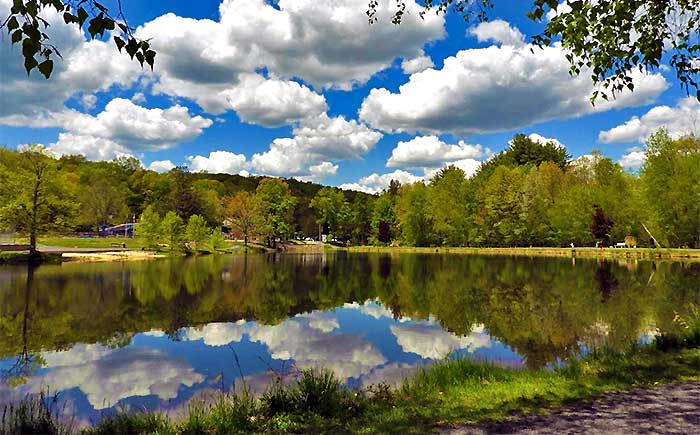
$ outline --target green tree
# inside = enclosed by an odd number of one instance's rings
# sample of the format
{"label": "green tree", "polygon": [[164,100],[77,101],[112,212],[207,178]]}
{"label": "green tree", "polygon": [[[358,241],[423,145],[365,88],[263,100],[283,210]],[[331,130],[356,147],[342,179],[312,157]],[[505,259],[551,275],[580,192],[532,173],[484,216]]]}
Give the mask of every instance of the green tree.
{"label": "green tree", "polygon": [[185,236],[186,240],[191,247],[196,250],[201,248],[207,240],[212,232],[212,230],[208,227],[205,219],[198,215],[193,215],[188,219],[185,231]]}
{"label": "green tree", "polygon": [[47,231],[64,231],[70,228],[75,223],[76,207],[75,202],[68,191],[67,180],[59,173],[56,161],[48,155],[43,147],[34,145],[25,150],[15,159],[11,163],[8,158],[0,163],[5,169],[6,177],[3,188],[5,200],[0,206],[0,223],[3,227],[29,235],[31,257],[37,255],[36,245],[38,235]]}
{"label": "green tree", "polygon": [[226,248],[226,242],[223,233],[216,227],[209,236],[208,242],[210,250],[213,252]]}
{"label": "green tree", "polygon": [[463,170],[454,166],[448,166],[437,173],[430,182],[429,191],[430,212],[437,241],[448,246],[462,246],[466,244],[468,231],[468,222],[469,218],[467,181]]}
{"label": "green tree", "polygon": [[609,245],[610,233],[614,225],[613,219],[606,215],[604,210],[600,206],[596,205],[594,207],[594,212],[590,229],[594,237],[602,242],[603,246]]}
{"label": "green tree", "polygon": [[543,143],[534,140],[523,134],[516,134],[509,142],[508,148],[481,165],[475,176],[475,178],[481,182],[487,180],[498,166],[524,166],[528,165],[537,166],[548,161],[553,162],[561,168],[565,169],[569,163],[570,157],[564,147],[554,142],[549,142]]}
{"label": "green tree", "polygon": [[164,217],[160,224],[160,231],[161,235],[168,245],[170,250],[177,250],[181,248],[184,234],[184,227],[182,218],[176,213],[170,210]]}
{"label": "green tree", "polygon": [[397,219],[394,207],[394,196],[388,191],[381,194],[375,203],[371,222],[373,231],[376,231],[375,241],[382,244],[388,244],[398,236]]}
{"label": "green tree", "polygon": [[226,197],[223,205],[225,221],[228,224],[236,231],[240,233],[244,236],[244,243],[247,247],[250,236],[260,231],[263,223],[262,206],[259,196],[243,191],[232,196]]}
{"label": "green tree", "polygon": [[137,226],[135,227],[134,232],[135,236],[144,238],[148,247],[155,247],[161,237],[161,220],[159,215],[153,205],[149,205],[141,215]]}
{"label": "green tree", "polygon": [[186,220],[191,216],[196,214],[203,215],[202,200],[194,188],[192,174],[188,171],[186,167],[175,167],[167,175],[172,181],[172,189],[169,195],[169,210],[175,211],[181,219]]}
{"label": "green tree", "polygon": [[261,181],[256,190],[256,195],[261,203],[261,207],[264,219],[262,229],[268,240],[268,246],[272,247],[276,246],[277,240],[288,236],[291,231],[291,223],[293,210],[296,203],[296,198],[291,194],[288,183],[283,180],[276,178],[266,178]]}
{"label": "green tree", "polygon": [[399,225],[401,229],[402,239],[410,245],[415,246],[428,246],[432,243],[433,227],[432,213],[428,197],[428,188],[421,182],[401,186],[399,193],[399,198],[397,204]]}
{"label": "green tree", "polygon": [[309,207],[314,210],[319,225],[325,225],[332,234],[338,235],[340,228],[340,224],[343,208],[347,204],[344,193],[340,189],[329,187],[323,187],[310,202]]}
{"label": "green tree", "polygon": [[352,233],[354,244],[363,245],[367,244],[372,231],[372,227],[373,203],[369,195],[357,194],[353,202],[351,213]]}
{"label": "green tree", "polygon": [[107,224],[124,223],[130,216],[128,207],[125,199],[124,190],[121,186],[113,184],[110,180],[103,176],[90,181],[88,185],[83,188],[79,196],[80,208],[80,223],[97,230],[101,224]]}
{"label": "green tree", "polygon": [[522,245],[526,238],[526,228],[524,223],[523,194],[524,168],[519,167],[498,166],[485,184],[481,186],[477,199],[480,212],[475,216],[475,223],[481,227],[476,241],[480,244],[485,244],[489,246],[505,246]]}
{"label": "green tree", "polygon": [[691,136],[681,138],[673,141],[665,130],[659,130],[647,140],[646,159],[641,171],[641,178],[644,200],[642,207],[649,210],[654,223],[648,225],[658,229],[661,234],[655,236],[664,239],[671,247],[686,246],[700,248],[700,138]]}

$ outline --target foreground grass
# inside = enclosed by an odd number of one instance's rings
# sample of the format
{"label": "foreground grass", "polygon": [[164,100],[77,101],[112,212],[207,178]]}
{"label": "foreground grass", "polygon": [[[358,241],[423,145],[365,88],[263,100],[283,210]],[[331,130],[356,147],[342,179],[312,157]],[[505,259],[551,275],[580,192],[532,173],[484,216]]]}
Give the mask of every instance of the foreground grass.
{"label": "foreground grass", "polygon": [[[305,371],[295,385],[284,387],[277,383],[258,399],[248,393],[220,395],[213,403],[192,402],[183,420],[174,421],[162,414],[120,412],[106,417],[94,427],[84,430],[85,434],[140,433],[177,434],[192,433],[226,434],[231,433],[424,433],[440,425],[473,422],[500,421],[515,412],[536,412],[598,395],[605,392],[672,382],[700,380],[700,348],[663,351],[656,345],[630,348],[627,352],[595,352],[583,358],[569,362],[566,367],[537,370],[516,369],[468,359],[446,360],[423,369],[396,390],[380,384],[364,390],[348,390],[328,371]],[[40,429],[53,428],[49,433],[67,433],[72,429],[46,420],[47,413],[40,414]],[[33,433],[31,423],[14,419],[14,427],[1,427],[0,432]]]}

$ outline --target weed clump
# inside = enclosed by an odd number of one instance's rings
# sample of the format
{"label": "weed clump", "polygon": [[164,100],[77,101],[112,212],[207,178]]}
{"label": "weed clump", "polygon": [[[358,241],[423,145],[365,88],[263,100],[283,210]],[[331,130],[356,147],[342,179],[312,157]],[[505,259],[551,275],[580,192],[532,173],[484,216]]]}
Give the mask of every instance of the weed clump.
{"label": "weed clump", "polygon": [[63,423],[59,420],[58,395],[51,396],[47,393],[41,392],[38,396],[34,395],[28,395],[17,404],[10,404],[3,407],[2,415],[0,419],[0,434],[36,434],[67,435],[73,432],[71,422]]}

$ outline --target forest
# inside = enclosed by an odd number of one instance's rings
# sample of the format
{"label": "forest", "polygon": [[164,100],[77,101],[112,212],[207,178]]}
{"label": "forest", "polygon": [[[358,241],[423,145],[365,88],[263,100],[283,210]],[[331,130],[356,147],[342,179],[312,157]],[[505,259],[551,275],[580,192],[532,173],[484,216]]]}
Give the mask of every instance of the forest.
{"label": "forest", "polygon": [[540,143],[518,133],[504,151],[485,161],[471,178],[458,168],[449,165],[427,181],[401,185],[395,180],[381,193],[373,195],[291,179],[190,172],[183,166],[161,174],[144,168],[136,158],[120,158],[110,162],[91,162],[80,156],[51,157],[40,147],[32,146],[16,151],[0,148],[0,231],[22,234],[72,234],[98,231],[105,226],[138,221],[136,235],[147,239],[150,246],[162,241],[174,246],[200,242],[223,226],[240,239],[256,239],[271,246],[288,239],[318,238],[321,233],[340,245],[466,246],[491,247],[610,245],[625,240],[639,246],[700,248],[700,138],[691,136],[674,139],[661,129],[647,140],[644,163],[638,174],[628,173],[617,163],[597,152],[574,159],[557,143]]}

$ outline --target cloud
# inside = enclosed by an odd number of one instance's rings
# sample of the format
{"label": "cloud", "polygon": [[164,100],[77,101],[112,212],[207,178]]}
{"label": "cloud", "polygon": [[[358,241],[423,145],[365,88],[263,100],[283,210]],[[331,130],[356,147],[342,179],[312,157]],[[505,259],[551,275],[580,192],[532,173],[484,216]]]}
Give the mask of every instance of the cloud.
{"label": "cloud", "polygon": [[394,325],[390,325],[390,328],[404,352],[414,353],[426,359],[440,359],[445,357],[455,350],[465,348],[473,352],[475,349],[492,346],[490,336],[486,333],[483,326],[476,326],[468,336],[456,336],[446,331],[436,323],[428,322],[417,322]]}
{"label": "cloud", "polygon": [[628,170],[638,170],[644,164],[646,157],[645,152],[639,148],[635,147],[629,149],[627,154],[624,154],[621,158],[618,163],[624,168]]}
{"label": "cloud", "polygon": [[152,170],[160,173],[167,172],[176,167],[176,165],[170,160],[163,160],[159,161],[153,161],[148,167],[149,170]]}
{"label": "cloud", "polygon": [[[535,142],[538,142],[542,144],[552,143],[558,146],[566,147],[565,146],[565,145],[555,138],[548,138],[536,133],[532,133],[527,136],[529,139]],[[512,142],[512,138],[509,142],[510,145]]]}
{"label": "cloud", "polygon": [[[377,72],[389,67],[395,58],[412,58],[421,55],[424,43],[444,37],[444,18],[433,14],[427,15],[424,20],[417,17],[421,8],[412,1],[407,2],[407,12],[401,26],[382,25],[370,26],[367,22],[365,0],[337,0],[333,2],[321,2],[314,0],[281,0],[273,6],[262,0],[227,0],[220,5],[221,24],[227,31],[229,44],[240,46],[249,51],[258,54],[260,60],[272,73],[285,78],[299,77],[316,87],[348,89],[354,85],[364,83]],[[388,22],[393,12],[391,5],[383,3],[378,8],[379,19]]]}
{"label": "cloud", "polygon": [[39,393],[49,386],[54,391],[61,391],[78,388],[83,392],[94,409],[99,410],[110,408],[122,400],[130,397],[155,395],[162,401],[176,398],[181,385],[190,387],[203,381],[204,377],[182,360],[173,360],[161,350],[129,347],[114,350],[100,345],[78,345],[66,352],[47,353],[46,358],[49,371],[45,374],[31,379],[27,388],[33,393]]}
{"label": "cloud", "polygon": [[437,167],[430,167],[424,168],[424,180],[429,180],[433,178],[440,170],[447,166],[454,166],[463,170],[467,178],[473,176],[477,171],[483,162],[475,159],[468,158],[455,161],[445,163],[441,166]]}
{"label": "cloud", "polygon": [[273,79],[267,80],[257,75],[246,75],[235,88],[225,91],[223,94],[242,121],[267,127],[276,127],[297,122],[322,115],[328,108],[325,98],[321,95],[315,93],[305,86],[293,81],[285,81]]}
{"label": "cloud", "polygon": [[358,191],[368,193],[377,193],[387,188],[392,180],[396,180],[403,184],[408,184],[423,180],[423,177],[418,176],[403,170],[396,170],[392,172],[384,174],[373,173],[360,179],[355,183],[346,183],[339,186],[341,189]]}
{"label": "cloud", "polygon": [[[245,122],[266,126],[278,126],[301,121],[325,112],[326,100],[305,86],[290,80],[299,78],[316,87],[348,89],[365,82],[376,73],[389,67],[396,58],[414,58],[423,55],[422,48],[426,42],[445,37],[443,17],[431,16],[422,21],[414,14],[406,18],[401,26],[368,26],[363,0],[338,0],[331,3],[312,0],[281,0],[273,5],[263,0],[225,0],[220,4],[218,20],[183,18],[170,13],[146,23],[137,30],[138,37],[158,41],[158,66],[153,92],[192,99],[209,113],[219,114],[233,108]],[[388,19],[392,13],[388,4],[379,8],[379,17]],[[413,2],[409,2],[408,9],[417,12],[420,8]],[[266,70],[266,78],[255,72]]]}
{"label": "cloud", "polygon": [[189,167],[194,172],[206,172],[214,174],[222,173],[231,174],[236,174],[247,173],[249,165],[244,154],[237,154],[227,151],[212,151],[208,157],[199,155],[195,156],[188,156],[187,159],[190,162]]}
{"label": "cloud", "polygon": [[648,104],[670,86],[661,74],[647,74],[636,70],[631,73],[635,87],[634,92],[625,91],[609,102],[602,101],[592,106],[589,99],[593,90],[589,72],[585,70],[576,78],[569,75],[569,65],[559,44],[542,48],[526,44],[518,46],[506,45],[460,51],[454,56],[446,58],[442,70],[430,69],[411,75],[408,82],[400,86],[397,93],[384,88],[372,89],[361,105],[358,116],[372,127],[388,132],[429,133],[436,134],[451,133],[463,135],[505,131],[555,119],[566,119],[619,108]]}
{"label": "cloud", "polygon": [[240,342],[246,335],[252,342],[258,342],[267,346],[271,358],[284,361],[293,360],[295,366],[301,369],[312,368],[327,368],[334,371],[340,379],[356,378],[369,371],[374,367],[385,364],[387,360],[373,344],[359,337],[335,332],[339,324],[336,318],[327,313],[315,311],[310,313],[296,316],[274,326],[262,325],[255,322],[246,322],[209,324],[201,328],[183,328],[183,337],[187,340],[203,340],[205,344],[212,346],[222,346],[232,342]]}
{"label": "cloud", "polygon": [[606,144],[615,143],[623,143],[644,142],[651,134],[664,127],[672,137],[678,137],[690,134],[696,134],[700,117],[700,104],[695,97],[688,97],[681,100],[673,107],[663,105],[654,107],[640,117],[634,116],[626,122],[609,130],[599,132],[598,141]]}
{"label": "cloud", "polygon": [[525,44],[525,38],[522,32],[512,26],[504,20],[497,19],[495,20],[481,23],[478,25],[469,29],[469,33],[477,38],[478,42],[492,42],[499,43],[504,45],[521,46]]}
{"label": "cloud", "polygon": [[181,329],[183,340],[192,341],[202,340],[207,346],[224,346],[233,342],[240,342],[247,331],[248,323],[243,320],[233,323],[213,323],[207,324],[201,327],[190,327]]}
{"label": "cloud", "polygon": [[134,157],[130,149],[110,139],[86,134],[64,133],[59,133],[57,141],[47,146],[48,151],[58,156],[65,155],[84,155],[88,160],[99,161],[108,161],[121,156]]}
{"label": "cloud", "polygon": [[392,153],[386,164],[387,167],[402,167],[407,168],[430,167],[442,166],[447,162],[452,162],[464,159],[470,159],[482,157],[486,154],[491,154],[489,149],[484,150],[481,145],[470,145],[461,140],[457,145],[444,143],[436,136],[418,136],[408,141],[400,141],[392,151]]}
{"label": "cloud", "polygon": [[402,71],[408,75],[420,72],[430,68],[434,67],[434,63],[430,57],[423,55],[410,59],[404,59],[401,64]]}
{"label": "cloud", "polygon": [[83,94],[80,99],[80,103],[83,108],[87,110],[91,110],[91,109],[95,108],[97,101],[97,96],[93,94]]}
{"label": "cloud", "polygon": [[335,173],[338,167],[332,163],[342,160],[358,159],[372,149],[381,138],[381,134],[354,120],[349,121],[341,116],[330,118],[326,114],[293,129],[293,138],[278,138],[271,143],[268,151],[254,154],[251,159],[252,167],[261,173],[277,176],[294,176],[299,177],[322,176]]}
{"label": "cloud", "polygon": [[61,125],[68,131],[59,135],[58,141],[48,146],[49,151],[59,155],[80,154],[91,160],[107,160],[124,155],[131,155],[136,151],[168,149],[180,143],[191,140],[200,135],[204,129],[212,124],[211,120],[198,116],[191,117],[186,107],[177,105],[166,109],[154,108],[150,109],[139,106],[127,99],[115,98],[108,103],[103,111],[95,116],[71,111],[60,115]]}
{"label": "cloud", "polygon": [[137,92],[132,96],[131,101],[134,102],[136,104],[142,104],[146,102],[146,98],[143,92]]}

